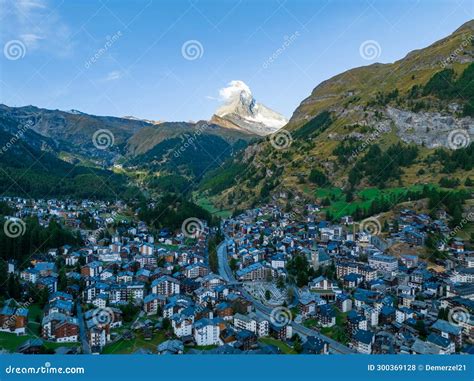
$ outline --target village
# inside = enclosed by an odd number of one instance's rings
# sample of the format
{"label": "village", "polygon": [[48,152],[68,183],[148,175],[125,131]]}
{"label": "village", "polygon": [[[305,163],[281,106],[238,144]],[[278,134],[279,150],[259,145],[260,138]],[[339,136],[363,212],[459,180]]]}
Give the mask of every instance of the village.
{"label": "village", "polygon": [[[183,222],[182,230],[151,229],[120,202],[29,200],[8,197],[2,199],[15,210],[15,215],[6,217],[5,223],[22,221],[28,217],[36,217],[42,226],[48,226],[53,220],[81,236],[82,244],[53,247],[30,255],[23,264],[11,259],[7,264],[8,279],[19,284],[19,298],[5,298],[0,309],[0,350],[5,353],[111,354],[116,353],[161,354],[239,354],[243,353],[264,354],[435,354],[474,353],[474,251],[448,226],[447,216],[440,211],[436,218],[405,208],[382,224],[375,216],[358,223],[347,216],[334,223],[321,218],[319,205],[308,205],[300,212],[286,212],[275,203],[256,208],[222,221],[220,226],[210,226],[204,221],[193,218]],[[444,255],[431,258],[426,250],[433,232],[446,238],[436,244],[436,252]],[[472,215],[467,215],[466,222],[472,222]],[[94,222],[82,218],[87,214]]]}

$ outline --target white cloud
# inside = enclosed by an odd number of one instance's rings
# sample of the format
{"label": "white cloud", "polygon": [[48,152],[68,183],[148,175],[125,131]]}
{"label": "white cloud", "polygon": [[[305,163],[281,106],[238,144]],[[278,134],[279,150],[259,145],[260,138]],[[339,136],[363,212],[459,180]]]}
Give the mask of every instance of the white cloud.
{"label": "white cloud", "polygon": [[121,71],[117,70],[116,70],[108,73],[107,76],[102,80],[107,81],[112,81],[117,80],[123,77],[123,73]]}
{"label": "white cloud", "polygon": [[219,90],[220,99],[227,103],[231,102],[237,97],[244,91],[250,95],[252,94],[250,89],[248,85],[244,82],[240,80],[232,80],[227,86]]}
{"label": "white cloud", "polygon": [[26,46],[30,48],[30,49],[34,49],[38,48],[39,44],[43,39],[44,38],[39,35],[31,33],[26,33],[28,34],[24,34],[20,35],[20,40],[24,42]]}
{"label": "white cloud", "polygon": [[2,25],[0,37],[3,44],[10,40],[21,40],[25,45],[27,49],[27,53],[36,50],[44,50],[51,54],[59,56],[66,56],[72,53],[73,44],[70,40],[71,33],[68,25],[64,23],[56,9],[51,9],[45,0],[0,0],[0,25]]}

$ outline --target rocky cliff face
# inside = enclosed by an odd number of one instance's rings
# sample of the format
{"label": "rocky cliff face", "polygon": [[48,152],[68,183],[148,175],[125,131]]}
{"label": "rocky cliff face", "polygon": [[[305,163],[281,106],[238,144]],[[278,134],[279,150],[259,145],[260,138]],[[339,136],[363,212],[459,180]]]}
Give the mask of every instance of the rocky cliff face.
{"label": "rocky cliff face", "polygon": [[424,85],[431,77],[435,73],[446,68],[452,68],[457,72],[474,61],[474,20],[470,20],[448,36],[425,48],[416,50],[409,53],[403,58],[391,64],[385,64],[375,63],[371,65],[352,69],[328,79],[315,87],[310,96],[303,100],[290,119],[288,129],[297,128],[324,110],[352,107],[358,105],[365,105],[368,100],[375,97],[378,92],[389,92],[396,88],[401,93],[408,92],[414,85]]}
{"label": "rocky cliff face", "polygon": [[[474,139],[474,119],[470,117],[455,117],[452,115],[443,115],[438,112],[421,112],[417,113],[409,111],[388,107],[386,112],[395,125],[397,134],[402,141],[415,144],[429,148],[434,148],[443,147],[450,148],[450,143],[449,134],[454,130],[465,131],[472,142]],[[452,106],[457,109],[455,105]]]}
{"label": "rocky cliff face", "polygon": [[[442,172],[443,163],[437,162],[426,171],[427,162],[433,163],[433,154],[436,149],[445,149],[447,156],[459,148],[466,148],[474,138],[474,62],[474,21],[470,20],[449,36],[425,48],[411,52],[405,57],[391,64],[375,64],[349,70],[319,84],[294,112],[288,124],[276,134],[284,144],[280,144],[271,136],[256,145],[249,146],[239,160],[247,164],[245,170],[232,181],[215,199],[221,206],[242,208],[253,204],[263,197],[274,196],[287,189],[302,198],[315,199],[316,182],[349,190],[349,174],[359,177],[357,187],[375,186],[366,172],[358,173],[371,146],[378,146],[382,153],[399,145],[417,145],[418,157],[408,165],[396,170],[397,175],[386,182],[385,186],[407,186],[420,182],[437,184],[446,173]],[[462,182],[468,177],[474,177],[472,171],[466,168],[448,173]],[[322,122],[321,115],[330,115],[330,123]]]}

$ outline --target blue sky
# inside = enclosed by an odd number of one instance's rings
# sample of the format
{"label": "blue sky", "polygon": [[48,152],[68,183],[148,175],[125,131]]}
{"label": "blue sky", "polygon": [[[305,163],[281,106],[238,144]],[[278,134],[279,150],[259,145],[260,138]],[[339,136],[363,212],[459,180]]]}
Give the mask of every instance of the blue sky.
{"label": "blue sky", "polygon": [[[285,0],[141,1],[106,1],[0,0],[0,42],[4,52],[0,57],[0,102],[12,106],[35,105],[41,107],[66,110],[75,109],[92,114],[122,116],[127,115],[156,120],[196,120],[209,118],[220,104],[219,91],[233,80],[245,81],[258,101],[290,117],[293,111],[318,83],[350,68],[378,62],[392,62],[451,33],[466,21],[474,18],[474,0],[433,1],[375,1]],[[367,40],[376,47],[375,58],[361,56],[360,47]]]}

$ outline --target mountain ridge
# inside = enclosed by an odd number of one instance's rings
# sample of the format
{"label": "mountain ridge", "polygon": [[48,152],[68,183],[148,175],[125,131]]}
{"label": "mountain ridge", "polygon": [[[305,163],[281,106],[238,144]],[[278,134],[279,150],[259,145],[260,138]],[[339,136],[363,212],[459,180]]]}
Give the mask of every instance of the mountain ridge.
{"label": "mountain ridge", "polygon": [[[319,189],[325,187],[336,187],[345,192],[348,200],[352,199],[359,189],[372,186],[383,187],[409,186],[419,183],[447,183],[446,179],[463,182],[472,175],[469,143],[474,137],[474,62],[474,21],[470,20],[450,35],[424,48],[411,52],[393,63],[383,64],[378,63],[348,70],[318,84],[294,111],[287,125],[277,133],[275,139],[269,138],[250,146],[221,172],[211,173],[200,189],[221,209],[243,209],[279,196],[291,194],[309,202],[322,201]],[[388,161],[387,152],[414,158],[407,161],[402,160],[392,169],[393,177],[388,170],[378,181],[373,175],[377,167],[367,160]],[[450,147],[453,130],[457,139],[468,143],[459,150]],[[466,167],[460,166],[459,157],[466,157]]]}

